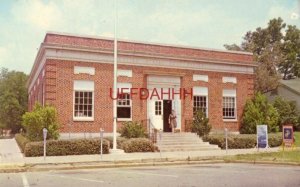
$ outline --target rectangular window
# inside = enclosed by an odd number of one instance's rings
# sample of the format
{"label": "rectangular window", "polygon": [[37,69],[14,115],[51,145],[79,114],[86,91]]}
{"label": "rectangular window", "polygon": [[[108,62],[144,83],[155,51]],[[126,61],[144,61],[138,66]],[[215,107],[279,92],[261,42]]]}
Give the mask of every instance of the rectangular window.
{"label": "rectangular window", "polygon": [[195,114],[197,110],[200,110],[205,113],[206,117],[208,117],[208,88],[206,87],[202,87],[197,86],[193,87],[193,114]]}
{"label": "rectangular window", "polygon": [[155,115],[162,115],[162,101],[155,101]]}
{"label": "rectangular window", "polygon": [[75,80],[73,90],[74,88],[74,100],[73,119],[79,121],[90,121],[94,120],[94,81],[80,80]]}
{"label": "rectangular window", "polygon": [[75,105],[74,115],[75,119],[77,117],[92,118],[93,116],[93,92],[89,91],[75,91],[75,101],[74,105]]}
{"label": "rectangular window", "polygon": [[193,114],[196,114],[197,111],[200,110],[207,116],[207,96],[194,96],[193,99]]}
{"label": "rectangular window", "polygon": [[129,93],[122,93],[124,94],[120,94],[117,101],[117,118],[124,119],[131,119],[131,98]]}
{"label": "rectangular window", "polygon": [[223,90],[223,119],[236,119],[236,90]]}

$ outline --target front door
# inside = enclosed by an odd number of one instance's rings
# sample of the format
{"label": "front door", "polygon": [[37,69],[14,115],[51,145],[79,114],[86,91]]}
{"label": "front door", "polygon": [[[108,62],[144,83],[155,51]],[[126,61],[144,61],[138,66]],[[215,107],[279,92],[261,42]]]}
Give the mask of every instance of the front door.
{"label": "front door", "polygon": [[153,100],[155,101],[150,101],[150,105],[151,109],[150,108],[151,113],[150,113],[152,117],[151,116],[151,121],[154,126],[158,129],[162,129],[163,127],[163,101],[161,100]]}
{"label": "front door", "polygon": [[172,129],[170,128],[169,121],[169,115],[171,114],[172,108],[172,101],[170,100],[163,100],[163,131],[166,132],[172,132]]}

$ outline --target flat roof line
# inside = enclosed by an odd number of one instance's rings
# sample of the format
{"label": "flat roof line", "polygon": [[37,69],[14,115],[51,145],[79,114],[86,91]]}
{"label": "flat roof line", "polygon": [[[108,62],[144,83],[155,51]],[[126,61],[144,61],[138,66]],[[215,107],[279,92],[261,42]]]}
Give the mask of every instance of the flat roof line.
{"label": "flat roof line", "polygon": [[[218,49],[206,48],[191,46],[182,45],[176,44],[168,44],[152,42],[137,41],[135,40],[118,39],[118,41],[131,43],[135,43],[144,44],[161,46],[170,47],[182,48],[199,50],[212,51],[226,53],[240,54],[249,55],[253,55],[253,53],[249,52],[239,51],[235,51]],[[98,39],[107,40],[112,40],[115,38],[109,37],[99,36],[93,35],[77,34],[62,32],[51,31],[47,31],[45,35],[50,34],[57,35],[68,36],[84,38]]]}

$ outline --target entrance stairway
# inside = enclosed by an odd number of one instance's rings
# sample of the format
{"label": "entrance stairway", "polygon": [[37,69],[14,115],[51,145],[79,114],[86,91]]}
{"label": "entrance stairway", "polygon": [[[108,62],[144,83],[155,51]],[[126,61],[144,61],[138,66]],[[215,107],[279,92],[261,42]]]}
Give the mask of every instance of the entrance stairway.
{"label": "entrance stairway", "polygon": [[180,133],[162,133],[161,136],[161,140],[158,135],[157,143],[156,144],[161,152],[185,151],[196,151],[215,150],[220,150],[220,148],[216,145],[212,145],[207,142],[203,142],[202,140],[197,134],[188,132],[184,132]]}

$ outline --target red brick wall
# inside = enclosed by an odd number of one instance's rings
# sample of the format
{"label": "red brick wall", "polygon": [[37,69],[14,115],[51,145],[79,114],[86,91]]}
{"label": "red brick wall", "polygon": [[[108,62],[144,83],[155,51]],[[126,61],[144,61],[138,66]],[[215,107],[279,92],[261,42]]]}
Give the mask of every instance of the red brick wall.
{"label": "red brick wall", "polygon": [[[60,60],[47,60],[45,67],[45,76],[43,80],[46,85],[45,102],[51,104],[57,108],[59,120],[61,127],[61,132],[99,132],[99,128],[104,128],[106,132],[112,131],[113,118],[112,107],[112,101],[109,96],[113,83],[113,65],[96,63],[79,62]],[[205,72],[201,71],[169,69],[164,68],[129,66],[119,65],[117,69],[131,69],[133,72],[133,77],[118,77],[118,82],[128,82],[132,83],[132,87],[138,88],[147,87],[147,75],[143,73],[146,70],[160,72],[169,72],[185,74],[181,79],[181,88],[191,89],[194,86],[203,86],[208,87],[208,116],[214,129],[223,129],[225,125],[231,130],[238,131],[243,110],[246,99],[252,96],[253,92],[253,76],[244,74],[230,73]],[[91,80],[95,82],[94,101],[94,121],[90,122],[85,122],[73,121],[73,80]],[[222,116],[222,89],[237,89],[237,122],[224,122]],[[147,101],[138,99],[138,96],[134,96],[132,103],[132,113],[133,121],[145,120],[147,117]],[[193,103],[191,99],[182,100],[182,131],[186,120],[192,119]],[[74,74],[74,66],[80,66],[95,67],[95,75],[81,74]],[[201,74],[208,75],[209,79],[208,83],[201,81],[193,81],[193,74]],[[237,78],[237,84],[229,83],[222,83],[222,76],[232,76]],[[71,124],[71,127],[66,124]]]}
{"label": "red brick wall", "polygon": [[[35,63],[29,78],[29,84],[34,81],[35,91],[31,87],[29,99],[29,111],[37,100],[42,104],[43,92],[43,85],[45,85],[45,102],[53,105],[57,108],[62,132],[84,132],[99,132],[100,126],[107,131],[112,131],[112,123],[113,119],[112,112],[112,101],[109,96],[109,90],[113,85],[113,64],[105,64],[81,62],[58,60],[48,60],[38,75],[39,85],[33,78],[41,61]],[[245,103],[247,98],[252,96],[253,92],[253,75],[229,73],[209,72],[149,67],[127,66],[119,65],[117,69],[132,69],[133,73],[133,78],[123,77],[118,77],[118,82],[131,82],[134,88],[147,87],[145,70],[160,72],[170,72],[184,74],[181,78],[181,87],[189,89],[195,86],[204,86],[208,87],[208,106],[210,122],[214,129],[222,129],[225,125],[232,130],[238,130],[240,125],[240,121]],[[201,49],[197,49],[156,44],[147,44],[136,42],[120,41],[118,44],[118,49],[120,53],[155,56],[163,57],[196,59],[232,62],[237,64],[242,63],[249,64],[253,64],[253,58],[251,54],[243,54]],[[73,121],[73,80],[92,80],[95,82],[94,101],[94,122],[83,122]],[[78,47],[108,51],[112,52],[113,48],[113,41],[109,39],[99,39],[93,38],[72,36],[60,34],[47,34],[44,41],[45,44],[56,44],[60,45]],[[224,122],[222,118],[222,89],[235,88],[237,91],[237,122]],[[147,101],[138,99],[136,95],[132,102],[133,107],[132,112],[133,120],[143,120],[147,118]],[[182,100],[182,129],[184,130],[185,120],[192,119],[193,104],[192,100]],[[74,75],[74,65],[95,67],[95,75],[80,74]],[[200,81],[193,81],[193,74],[201,74],[208,75],[209,79],[208,83]],[[237,84],[222,83],[222,76],[233,76],[237,78]],[[37,57],[42,56],[44,52],[41,48]],[[45,71],[45,76],[41,76],[44,69]],[[71,128],[66,124],[71,124]]]}

